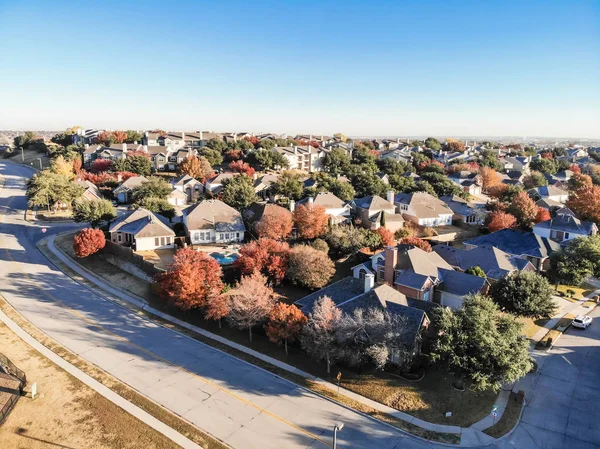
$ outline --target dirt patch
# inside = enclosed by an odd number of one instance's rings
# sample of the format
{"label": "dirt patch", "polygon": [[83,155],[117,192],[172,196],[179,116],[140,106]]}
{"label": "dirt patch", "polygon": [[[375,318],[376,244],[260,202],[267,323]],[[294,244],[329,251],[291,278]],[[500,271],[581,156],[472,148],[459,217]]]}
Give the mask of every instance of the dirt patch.
{"label": "dirt patch", "polygon": [[4,449],[18,448],[37,449],[45,449],[49,447],[108,449],[133,448],[138,447],[164,449],[177,447],[173,442],[127,413],[58,367],[31,348],[4,325],[0,322],[0,350],[28,375],[29,383],[25,390],[31,392],[31,384],[36,381],[39,395],[35,400],[26,397],[22,397],[0,429],[0,446]]}

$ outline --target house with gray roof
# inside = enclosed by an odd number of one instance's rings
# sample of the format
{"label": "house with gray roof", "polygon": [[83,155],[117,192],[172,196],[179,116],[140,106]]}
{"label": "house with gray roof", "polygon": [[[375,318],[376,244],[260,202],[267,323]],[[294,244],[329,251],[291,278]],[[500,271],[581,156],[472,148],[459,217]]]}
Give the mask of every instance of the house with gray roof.
{"label": "house with gray roof", "polygon": [[143,251],[161,249],[174,248],[174,244],[175,234],[168,224],[165,218],[155,214],[143,208],[138,208],[118,217],[110,224],[109,229],[110,238],[111,242],[130,247],[137,251]]}
{"label": "house with gray roof", "polygon": [[546,271],[549,265],[549,258],[552,253],[560,249],[560,244],[548,238],[540,236],[532,232],[527,232],[514,229],[503,229],[492,233],[467,240],[464,243],[467,250],[479,247],[495,247],[509,254],[528,260],[539,271]]}
{"label": "house with gray roof", "polygon": [[243,241],[246,229],[240,213],[235,209],[217,199],[212,199],[199,202],[183,210],[183,223],[185,227],[187,235],[191,244],[208,244],[212,243],[223,244]]}
{"label": "house with gray roof", "polygon": [[268,216],[288,217],[291,223],[292,221],[292,212],[288,209],[273,203],[263,202],[254,202],[243,211],[242,215],[247,226],[247,228],[253,235],[258,236],[256,227],[263,217]]}
{"label": "house with gray roof", "polygon": [[338,224],[351,222],[352,210],[350,203],[342,200],[330,192],[321,192],[313,197],[308,197],[301,200],[296,203],[296,206],[305,204],[310,206],[313,205],[325,208],[325,213],[330,216],[330,224]]}
{"label": "house with gray roof", "polygon": [[567,190],[561,188],[557,185],[547,185],[533,188],[527,191],[528,195],[535,201],[546,200],[546,201],[550,200],[554,203],[558,203],[562,204],[566,203],[569,194]]}
{"label": "house with gray roof", "polygon": [[396,214],[396,207],[392,202],[377,195],[373,195],[355,199],[350,203],[355,217],[363,228],[375,230],[382,226],[382,221],[387,229],[394,232],[403,227],[405,219],[400,214]]}
{"label": "house with gray roof", "polygon": [[113,191],[113,195],[117,202],[122,203],[127,203],[132,200],[133,190],[138,187],[143,183],[148,181],[147,177],[141,176],[134,176],[129,178],[123,182],[117,187]]}
{"label": "house with gray roof", "polygon": [[507,253],[495,247],[479,247],[467,250],[446,245],[435,245],[433,250],[456,270],[465,271],[475,266],[480,267],[485,273],[488,279],[493,280],[497,280],[510,274],[515,272],[526,271],[535,271],[535,268],[529,261]]}
{"label": "house with gray roof", "polygon": [[393,192],[388,192],[388,201],[393,202],[396,207],[405,220],[410,221],[420,226],[433,227],[451,225],[454,212],[440,199],[426,192],[400,193],[393,195]]}
{"label": "house with gray roof", "polygon": [[186,174],[173,178],[171,181],[172,188],[185,194],[187,199],[188,203],[199,199],[204,192],[204,186],[202,183],[191,176]]}
{"label": "house with gray roof", "polygon": [[372,309],[382,309],[393,315],[400,316],[402,320],[403,331],[400,339],[402,348],[390,348],[390,362],[401,366],[421,351],[421,334],[428,328],[430,321],[426,311],[431,311],[432,305],[410,299],[397,290],[385,284],[375,285],[373,273],[361,279],[354,277],[347,277],[301,299],[295,303],[304,314],[309,314],[318,300],[325,296],[329,297],[342,312],[350,314],[359,309],[365,310]]}
{"label": "house with gray roof", "polygon": [[441,196],[440,198],[453,213],[452,218],[453,221],[459,221],[465,224],[472,225],[481,225],[484,223],[485,219],[489,212],[486,209],[486,204],[483,202],[479,202],[469,201],[455,195]]}
{"label": "house with gray roof", "polygon": [[538,223],[533,226],[533,233],[541,237],[549,239],[556,242],[561,243],[575,238],[596,235],[598,231],[596,223],[581,220],[577,218],[571,213],[557,213],[556,216],[546,221]]}

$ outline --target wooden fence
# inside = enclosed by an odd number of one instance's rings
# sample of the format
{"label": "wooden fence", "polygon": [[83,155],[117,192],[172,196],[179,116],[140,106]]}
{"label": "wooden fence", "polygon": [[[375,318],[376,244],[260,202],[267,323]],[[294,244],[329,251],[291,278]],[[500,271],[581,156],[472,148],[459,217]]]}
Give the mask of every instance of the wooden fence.
{"label": "wooden fence", "polygon": [[19,385],[19,394],[10,395],[8,400],[5,404],[1,405],[0,412],[0,423],[2,423],[14,406],[23,392],[23,389],[26,383],[26,377],[25,373],[14,365],[7,357],[0,353],[0,371],[8,374],[20,382]]}
{"label": "wooden fence", "polygon": [[111,254],[133,264],[143,271],[151,277],[157,274],[166,271],[143,259],[143,256],[136,254],[131,248],[117,244],[107,240],[105,246],[100,253]]}

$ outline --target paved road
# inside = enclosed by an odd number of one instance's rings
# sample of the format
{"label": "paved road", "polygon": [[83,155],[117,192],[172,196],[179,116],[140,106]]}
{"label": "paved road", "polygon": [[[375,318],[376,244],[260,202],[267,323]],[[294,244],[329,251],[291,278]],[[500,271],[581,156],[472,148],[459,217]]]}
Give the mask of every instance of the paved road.
{"label": "paved road", "polygon": [[[346,427],[339,435],[339,448],[441,448],[446,446],[423,442],[322,398],[293,384],[123,309],[75,282],[58,270],[37,250],[34,243],[42,237],[41,226],[23,221],[25,204],[23,179],[30,176],[30,169],[0,161],[0,171],[6,178],[6,184],[0,195],[0,293],[31,322],[63,345],[194,424],[227,442],[235,448],[330,448],[331,430],[335,422],[343,421]],[[492,448],[545,449],[574,448],[591,449],[600,447],[599,432],[592,422],[600,406],[598,390],[595,383],[600,374],[600,319],[586,331],[571,330],[558,343],[557,347],[542,358],[538,374],[523,381],[523,388],[532,393],[521,423],[510,437],[488,447]],[[74,227],[67,224],[48,225],[48,234]]]}

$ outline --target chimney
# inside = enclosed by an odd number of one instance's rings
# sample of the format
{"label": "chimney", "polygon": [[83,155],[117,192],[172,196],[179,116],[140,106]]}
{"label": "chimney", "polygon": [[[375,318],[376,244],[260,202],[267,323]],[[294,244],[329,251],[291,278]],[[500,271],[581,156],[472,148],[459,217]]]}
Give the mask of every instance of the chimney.
{"label": "chimney", "polygon": [[128,144],[124,143],[122,145],[122,151],[125,155],[127,152],[127,145]]}
{"label": "chimney", "polygon": [[182,140],[185,140],[185,132],[180,133],[182,134]]}
{"label": "chimney", "polygon": [[89,144],[85,143],[87,144],[84,144],[84,148],[87,149],[89,148]]}
{"label": "chimney", "polygon": [[290,200],[289,204],[289,208],[290,212],[292,212],[293,213],[295,209],[295,202],[294,200]]}
{"label": "chimney", "polygon": [[122,175],[123,174],[119,173],[117,175],[117,182],[120,182],[118,183],[122,182]]}
{"label": "chimney", "polygon": [[203,140],[203,133],[201,130],[199,134],[200,134],[200,140]]}
{"label": "chimney", "polygon": [[407,139],[407,145],[411,144],[410,143],[410,139]]}
{"label": "chimney", "polygon": [[314,199],[311,195],[308,199],[308,205],[309,209],[312,209],[314,203]]}
{"label": "chimney", "polygon": [[387,201],[393,204],[394,204],[394,194],[395,194],[394,190],[388,190],[387,193]]}
{"label": "chimney", "polygon": [[255,173],[253,175],[253,179],[255,182],[258,178],[258,175],[259,174]]}
{"label": "chimney", "polygon": [[321,142],[324,142],[324,135],[321,135],[321,140],[320,138]]}
{"label": "chimney", "polygon": [[298,152],[298,148],[295,146],[293,146],[294,152],[294,154],[297,154]]}
{"label": "chimney", "polygon": [[398,260],[398,250],[397,246],[390,246],[385,248],[385,254],[384,252],[385,262],[384,266],[385,270],[384,280],[386,284],[393,286],[395,274],[395,268],[397,264]]}
{"label": "chimney", "polygon": [[366,293],[370,291],[374,286],[374,275],[371,273],[367,273],[364,278],[364,293]]}

